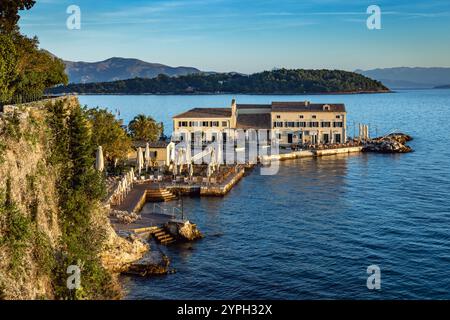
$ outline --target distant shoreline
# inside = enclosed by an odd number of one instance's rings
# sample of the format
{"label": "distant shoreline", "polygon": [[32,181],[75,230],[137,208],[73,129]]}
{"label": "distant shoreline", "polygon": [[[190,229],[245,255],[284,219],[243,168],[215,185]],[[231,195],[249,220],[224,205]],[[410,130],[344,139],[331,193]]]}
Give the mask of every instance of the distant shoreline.
{"label": "distant shoreline", "polygon": [[340,92],[323,92],[301,93],[235,93],[231,92],[209,93],[81,93],[73,92],[61,94],[51,94],[57,96],[72,95],[83,96],[209,96],[232,95],[248,95],[263,96],[267,95],[286,96],[290,96],[294,95],[298,96],[315,95],[346,95],[369,94],[394,93],[397,91],[389,90],[385,90],[381,91],[362,91]]}

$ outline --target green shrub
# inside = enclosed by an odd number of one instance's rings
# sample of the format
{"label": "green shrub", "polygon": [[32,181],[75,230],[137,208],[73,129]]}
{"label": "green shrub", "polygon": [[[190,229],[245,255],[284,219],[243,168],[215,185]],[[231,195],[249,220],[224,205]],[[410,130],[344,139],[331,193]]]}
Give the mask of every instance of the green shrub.
{"label": "green shrub", "polygon": [[10,188],[10,178],[7,181],[7,189],[5,194],[0,199],[0,213],[6,217],[6,224],[4,232],[4,236],[0,241],[0,246],[7,246],[11,252],[10,261],[10,271],[14,273],[18,271],[18,268],[22,265],[24,254],[29,245],[29,241],[32,234],[32,223],[31,219],[20,211],[16,205],[11,199]]}

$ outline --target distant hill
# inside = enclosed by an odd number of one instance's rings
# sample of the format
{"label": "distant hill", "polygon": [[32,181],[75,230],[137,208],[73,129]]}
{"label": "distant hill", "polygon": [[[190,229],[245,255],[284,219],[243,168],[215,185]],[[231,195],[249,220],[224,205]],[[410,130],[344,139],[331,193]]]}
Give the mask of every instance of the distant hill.
{"label": "distant hill", "polygon": [[391,89],[414,88],[433,88],[437,86],[446,85],[450,83],[450,68],[427,68],[417,67],[413,68],[403,67],[397,68],[390,68],[367,70],[356,70],[356,72],[376,80],[380,81],[385,85]]}
{"label": "distant hill", "polygon": [[450,89],[450,83],[449,85],[437,86],[436,85],[435,89]]}
{"label": "distant hill", "polygon": [[281,69],[246,75],[235,73],[193,74],[176,77],[170,77],[166,75],[160,75],[153,79],[138,78],[108,82],[80,84],[74,84],[53,88],[48,92],[55,94],[69,93],[90,94],[207,94],[230,93],[261,94],[297,94],[320,93],[355,93],[378,92],[388,92],[389,90],[380,82],[356,73],[337,70],[294,70]]}
{"label": "distant hill", "polygon": [[160,74],[164,74],[170,76],[178,76],[196,73],[200,73],[200,70],[192,67],[172,67],[161,64],[145,62],[137,59],[119,58],[114,57],[104,61],[89,63],[91,62],[78,62],[64,61],[66,66],[66,73],[68,74],[70,83],[106,82],[120,80],[135,78],[154,78]]}

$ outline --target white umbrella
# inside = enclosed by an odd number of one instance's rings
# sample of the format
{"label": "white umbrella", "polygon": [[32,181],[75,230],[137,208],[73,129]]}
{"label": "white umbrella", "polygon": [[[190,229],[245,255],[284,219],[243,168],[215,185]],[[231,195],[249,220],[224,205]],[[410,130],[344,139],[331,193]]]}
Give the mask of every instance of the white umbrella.
{"label": "white umbrella", "polygon": [[212,173],[212,166],[209,164],[207,168],[207,176],[208,178],[211,177]]}
{"label": "white umbrella", "polygon": [[96,170],[100,171],[101,173],[104,169],[104,162],[103,151],[101,146],[99,146],[97,151],[96,158]]}
{"label": "white umbrella", "polygon": [[143,155],[141,147],[138,147],[137,152],[137,166],[138,172],[140,177],[141,175],[141,171],[143,167],[144,163],[143,159]]}
{"label": "white umbrella", "polygon": [[194,172],[194,168],[192,162],[189,166],[189,175],[192,179]]}
{"label": "white umbrella", "polygon": [[149,143],[146,143],[145,152],[145,157],[146,171],[148,171],[148,169],[150,162],[150,152]]}

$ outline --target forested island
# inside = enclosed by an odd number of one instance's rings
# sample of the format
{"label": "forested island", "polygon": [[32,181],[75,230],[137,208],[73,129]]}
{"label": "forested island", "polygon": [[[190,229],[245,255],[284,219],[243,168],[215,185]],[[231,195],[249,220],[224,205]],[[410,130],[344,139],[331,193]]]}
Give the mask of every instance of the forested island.
{"label": "forested island", "polygon": [[84,94],[203,94],[238,93],[247,94],[308,94],[331,93],[366,93],[389,92],[389,89],[380,82],[356,73],[338,70],[327,70],[280,69],[247,75],[235,73],[193,74],[176,77],[170,77],[162,74],[152,79],[138,78],[108,82],[77,84],[72,84],[52,88],[47,92],[53,94],[73,93]]}

